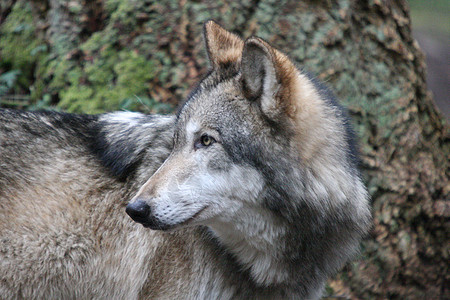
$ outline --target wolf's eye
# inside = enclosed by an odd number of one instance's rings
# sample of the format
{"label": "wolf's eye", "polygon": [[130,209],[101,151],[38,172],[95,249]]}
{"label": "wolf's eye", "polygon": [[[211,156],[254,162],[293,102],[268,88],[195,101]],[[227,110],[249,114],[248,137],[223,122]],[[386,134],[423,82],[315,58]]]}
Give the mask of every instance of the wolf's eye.
{"label": "wolf's eye", "polygon": [[205,148],[211,146],[216,140],[212,137],[206,134],[203,134],[194,144],[194,148],[196,149]]}
{"label": "wolf's eye", "polygon": [[208,135],[202,135],[200,141],[202,146],[207,147],[211,145],[214,141],[214,139]]}

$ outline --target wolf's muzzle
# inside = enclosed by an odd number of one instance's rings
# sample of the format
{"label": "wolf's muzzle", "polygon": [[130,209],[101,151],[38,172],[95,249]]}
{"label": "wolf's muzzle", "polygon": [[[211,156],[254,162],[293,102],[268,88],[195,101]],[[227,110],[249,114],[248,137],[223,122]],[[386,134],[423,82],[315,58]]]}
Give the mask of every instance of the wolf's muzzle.
{"label": "wolf's muzzle", "polygon": [[138,199],[137,200],[133,202],[128,204],[126,207],[126,213],[135,221],[139,223],[144,223],[148,222],[148,218],[150,213],[150,206],[143,201]]}

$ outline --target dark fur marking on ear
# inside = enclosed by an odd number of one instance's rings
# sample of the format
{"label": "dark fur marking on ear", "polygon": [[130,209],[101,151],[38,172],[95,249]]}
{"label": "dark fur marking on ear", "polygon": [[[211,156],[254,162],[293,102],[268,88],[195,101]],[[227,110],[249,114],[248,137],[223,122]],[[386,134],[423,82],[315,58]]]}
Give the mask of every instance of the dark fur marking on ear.
{"label": "dark fur marking on ear", "polygon": [[227,69],[232,68],[236,68],[236,66],[235,62],[229,61],[224,61],[219,63],[219,68],[222,69],[226,70]]}
{"label": "dark fur marking on ear", "polygon": [[244,77],[241,80],[241,84],[242,92],[245,98],[252,102],[253,102],[260,98],[262,93],[262,91],[258,91],[260,92],[257,94],[252,93],[252,91],[249,87],[247,82]]}
{"label": "dark fur marking on ear", "polygon": [[224,29],[220,24],[215,21],[210,19],[204,23],[203,30],[203,35],[205,42],[208,59],[209,59],[211,68],[216,70],[225,69],[233,69],[238,70],[240,57],[242,52],[243,42],[241,38],[233,33]]}

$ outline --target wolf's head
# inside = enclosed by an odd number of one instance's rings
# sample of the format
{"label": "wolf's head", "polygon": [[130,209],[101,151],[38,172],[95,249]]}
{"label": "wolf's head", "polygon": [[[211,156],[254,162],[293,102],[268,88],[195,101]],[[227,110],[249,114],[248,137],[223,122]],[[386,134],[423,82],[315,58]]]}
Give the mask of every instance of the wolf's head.
{"label": "wolf's head", "polygon": [[148,228],[165,230],[189,225],[234,226],[244,220],[275,220],[281,222],[296,219],[302,212],[309,215],[318,209],[322,214],[332,209],[349,203],[365,206],[366,193],[355,173],[344,119],[340,110],[331,100],[323,99],[321,92],[308,77],[301,73],[287,57],[260,38],[252,37],[244,41],[212,21],[205,23],[204,32],[211,70],[189,97],[178,113],[172,153],[155,174],[147,181],[127,207],[128,215]]}

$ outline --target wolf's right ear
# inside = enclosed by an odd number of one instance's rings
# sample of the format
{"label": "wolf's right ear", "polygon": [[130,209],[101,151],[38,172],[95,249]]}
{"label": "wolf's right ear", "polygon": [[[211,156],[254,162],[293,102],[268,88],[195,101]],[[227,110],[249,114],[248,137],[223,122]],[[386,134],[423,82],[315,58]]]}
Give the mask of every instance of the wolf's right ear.
{"label": "wolf's right ear", "polygon": [[244,45],[244,41],[236,35],[226,30],[213,20],[208,20],[204,25],[204,35],[208,56],[213,69],[226,69],[232,66],[238,67],[241,59],[242,52]]}
{"label": "wolf's right ear", "polygon": [[265,115],[273,120],[277,120],[280,116],[285,115],[292,116],[293,111],[295,111],[294,104],[292,100],[295,89],[296,68],[286,56],[272,47],[262,39],[255,37],[251,37],[245,41],[242,57],[241,68],[241,86],[244,96],[251,101],[259,101],[260,107],[262,111]]}

